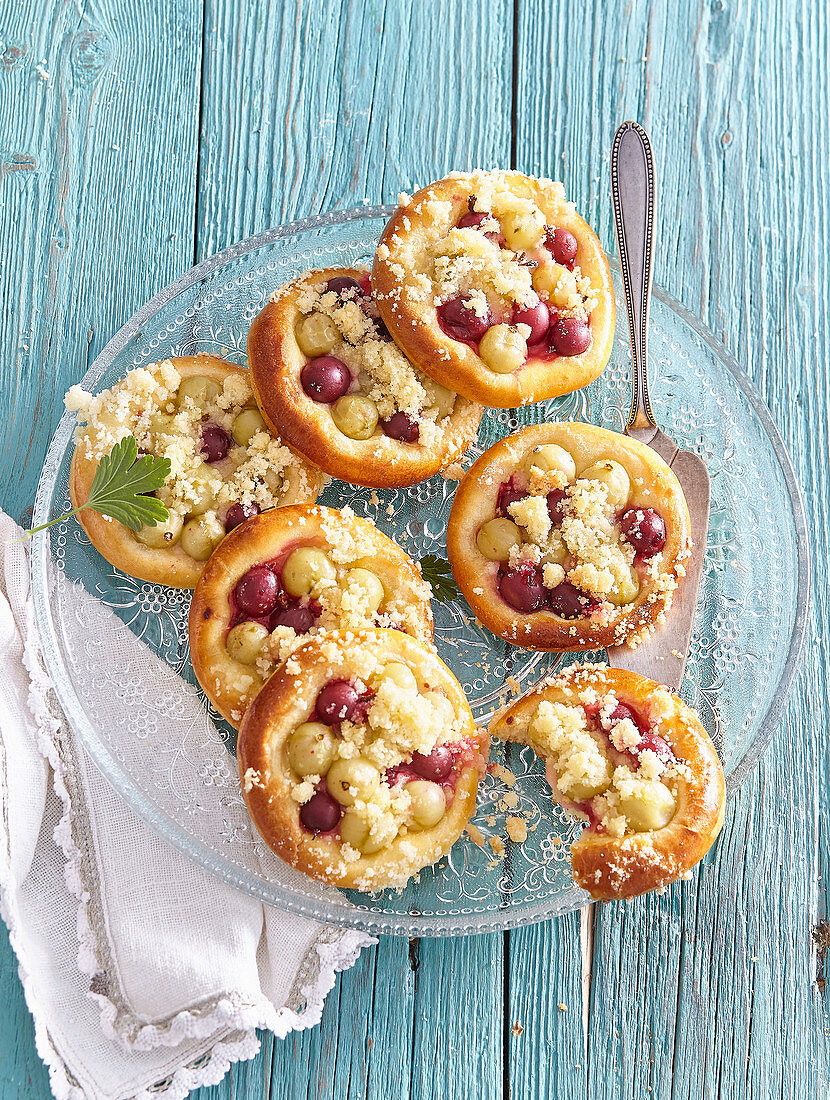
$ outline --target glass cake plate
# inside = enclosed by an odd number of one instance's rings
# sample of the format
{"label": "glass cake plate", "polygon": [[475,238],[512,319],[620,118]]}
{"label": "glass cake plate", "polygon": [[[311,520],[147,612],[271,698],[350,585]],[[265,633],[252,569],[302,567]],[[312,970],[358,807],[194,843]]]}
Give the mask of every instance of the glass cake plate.
{"label": "glass cake plate", "polygon": [[[132,809],[158,833],[208,871],[265,902],[328,922],[377,932],[424,936],[506,929],[568,912],[588,899],[571,881],[567,848],[579,829],[552,803],[542,767],[530,749],[494,743],[492,757],[517,776],[511,789],[494,773],[483,780],[474,821],[488,841],[482,849],[463,836],[448,855],[401,891],[367,895],[328,888],[288,868],[259,840],[243,806],[234,755],[235,737],[194,686],[201,722],[183,721],[173,695],[147,675],[114,677],[90,614],[71,599],[75,581],[115,613],[154,655],[193,686],[186,622],[191,593],[142,582],[116,571],[93,549],[74,518],[34,538],[31,562],[36,611],[46,660],[60,703],[93,761]],[[792,681],[802,644],[809,593],[809,560],[803,504],[789,457],[767,408],[739,367],[701,324],[658,288],[652,304],[650,338],[652,397],[658,423],[679,444],[703,457],[711,473],[712,505],[704,574],[682,697],[699,711],[722,757],[730,793],[743,781],[771,739]],[[156,296],[112,339],[83,379],[84,388],[98,390],[116,383],[129,368],[177,355],[210,352],[244,365],[247,327],[273,289],[309,267],[368,263],[391,207],[338,212],[279,227],[242,242],[199,265]],[[464,601],[434,605],[437,649],[466,689],[477,720],[486,721],[512,684],[526,689],[542,675],[576,659],[512,649],[477,624]],[[407,489],[372,491],[333,481],[320,500],[370,518],[414,557],[445,554],[445,529],[456,483],[438,476]],[[579,392],[520,410],[486,410],[473,456],[520,425],[552,419],[580,419],[621,431],[630,405],[628,340],[624,316],[618,323],[613,355],[602,377]],[[67,510],[73,417],[64,415],[50,447],[36,498],[34,525]],[[505,816],[525,818],[528,840],[516,845],[506,837]]]}

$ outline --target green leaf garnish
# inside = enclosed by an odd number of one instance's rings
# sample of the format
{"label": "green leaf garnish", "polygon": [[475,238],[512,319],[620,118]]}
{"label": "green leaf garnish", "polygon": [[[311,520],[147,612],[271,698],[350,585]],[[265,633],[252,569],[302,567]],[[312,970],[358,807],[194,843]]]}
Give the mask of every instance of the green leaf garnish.
{"label": "green leaf garnish", "polygon": [[136,532],[143,526],[155,526],[169,517],[168,509],[152,493],[161,487],[170,475],[171,468],[170,459],[145,455],[139,458],[136,440],[131,436],[126,436],[117,443],[109,454],[102,457],[98,464],[90,489],[88,500],[78,507],[25,533],[29,536],[88,508],[114,519]]}
{"label": "green leaf garnish", "polygon": [[449,602],[460,598],[460,594],[452,573],[451,567],[448,561],[429,553],[420,559],[420,565],[423,577],[431,585],[434,597],[441,603]]}

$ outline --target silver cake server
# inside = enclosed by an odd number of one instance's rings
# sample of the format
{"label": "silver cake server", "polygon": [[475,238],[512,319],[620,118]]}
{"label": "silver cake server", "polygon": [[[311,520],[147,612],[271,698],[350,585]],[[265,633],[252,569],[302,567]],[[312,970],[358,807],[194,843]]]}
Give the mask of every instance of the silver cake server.
{"label": "silver cake server", "polygon": [[691,451],[680,450],[675,442],[658,427],[651,406],[648,383],[647,332],[652,278],[654,194],[653,158],[649,139],[643,128],[631,121],[623,123],[616,132],[611,152],[611,187],[618,249],[629,328],[632,362],[632,403],[626,434],[654,449],[673,470],[683,490],[691,518],[692,555],[664,622],[647,641],[633,649],[621,645],[607,649],[610,665],[627,669],[661,682],[676,692],[682,680],[694,621],[707,538],[710,498],[710,478],[704,462]]}
{"label": "silver cake server", "polygon": [[[680,450],[675,442],[656,426],[648,390],[647,331],[652,278],[654,191],[653,158],[649,139],[642,127],[630,121],[622,124],[615,134],[611,157],[611,185],[618,249],[629,328],[632,359],[632,403],[626,434],[653,448],[673,470],[684,492],[691,520],[692,555],[665,621],[646,642],[633,649],[621,645],[607,649],[610,664],[655,679],[677,692],[682,680],[694,621],[707,537],[710,500],[710,478],[704,462],[691,451]],[[587,1057],[589,1001],[594,947],[594,921],[596,902],[581,907],[580,937],[582,960],[582,1009]]]}

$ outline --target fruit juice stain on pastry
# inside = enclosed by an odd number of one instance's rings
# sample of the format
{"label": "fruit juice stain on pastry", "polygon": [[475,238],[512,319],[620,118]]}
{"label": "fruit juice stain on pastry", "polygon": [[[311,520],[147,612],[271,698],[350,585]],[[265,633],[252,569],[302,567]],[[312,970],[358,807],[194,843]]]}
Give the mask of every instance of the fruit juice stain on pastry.
{"label": "fruit juice stain on pastry", "polygon": [[557,676],[544,681],[495,717],[490,728],[493,736],[528,745],[546,762],[546,773],[555,801],[587,826],[571,848],[574,880],[596,899],[626,898],[662,887],[688,873],[713,843],[723,823],[725,792],[723,772],[714,747],[696,714],[663,686],[632,672],[595,665],[574,665]]}
{"label": "fruit juice stain on pastry", "polygon": [[309,636],[340,629],[356,631],[372,627],[390,627],[431,642],[433,630],[429,588],[415,563],[392,541],[367,520],[356,517],[350,509],[334,510],[316,504],[276,509],[250,519],[233,529],[211,558],[194,593],[189,618],[191,657],[196,677],[211,701],[232,725],[238,726],[246,709],[269,676]]}
{"label": "fruit juice stain on pastry", "polygon": [[90,509],[77,516],[95,547],[111,564],[140,579],[181,587],[194,587],[210,555],[228,531],[245,518],[278,505],[316,499],[325,482],[322,473],[270,431],[256,407],[247,370],[211,356],[178,357],[129,371],[122,381],[95,397],[76,386],[67,393],[66,405],[80,419],[70,474],[70,494],[74,508],[86,502],[99,460],[124,436],[134,436],[140,452],[169,459],[172,473],[156,494],[168,511],[167,520],[135,531]]}
{"label": "fruit juice stain on pastry", "polygon": [[596,235],[565,198],[563,185],[516,172],[455,173],[410,197],[403,194],[378,246],[372,273],[372,285],[382,318],[392,336],[413,362],[439,382],[487,406],[512,407],[557,396],[588,384],[601,373],[611,353],[615,312],[608,262]]}
{"label": "fruit juice stain on pastry", "polygon": [[251,817],[266,842],[287,863],[322,881],[370,892],[403,887],[415,873],[439,860],[459,837],[474,810],[477,785],[484,772],[489,745],[487,734],[476,729],[464,691],[432,647],[394,630],[356,633],[341,631],[310,639],[274,674],[250,706],[239,732],[239,765],[243,790]]}
{"label": "fruit juice stain on pastry", "polygon": [[248,350],[254,387],[266,420],[312,461],[332,475],[353,483],[376,487],[403,486],[426,479],[459,459],[474,441],[483,410],[479,406],[438,383],[415,367],[391,338],[371,294],[367,272],[360,268],[332,268],[303,274],[277,290],[254,321],[249,332]]}
{"label": "fruit juice stain on pastry", "polygon": [[630,438],[583,423],[562,423],[531,426],[494,444],[468,471],[458,488],[448,524],[448,551],[458,585],[482,623],[505,640],[529,649],[564,651],[639,643],[663,622],[690,554],[688,509],[676,476],[656,453]]}

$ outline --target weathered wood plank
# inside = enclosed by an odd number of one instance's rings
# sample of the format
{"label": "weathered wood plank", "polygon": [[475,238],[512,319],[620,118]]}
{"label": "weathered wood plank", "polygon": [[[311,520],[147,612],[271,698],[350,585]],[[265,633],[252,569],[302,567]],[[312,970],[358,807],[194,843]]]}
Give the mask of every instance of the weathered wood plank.
{"label": "weathered wood plank", "polygon": [[[412,1002],[415,990],[415,978],[410,965],[407,941],[385,939],[376,951],[364,952],[359,971],[343,974],[335,999],[326,1004],[321,1029],[305,1035],[312,1079],[321,1095],[363,1099],[408,1093],[410,1080],[409,1056],[412,1024],[406,1009]],[[278,1045],[273,1053],[272,1088],[279,1086],[281,1072],[286,1066],[285,1051]],[[285,1100],[292,1094],[285,1088]],[[308,1097],[315,1095],[313,1086]]]}
{"label": "weathered wood plank", "polygon": [[32,1100],[49,1095],[49,1081],[48,1072],[36,1053],[33,1022],[28,1010],[18,975],[17,959],[11,948],[6,927],[2,926],[0,930],[0,990],[5,1008],[0,1034],[0,1100]]}
{"label": "weathered wood plank", "polygon": [[153,294],[192,263],[201,12],[195,0],[171,7],[97,0],[79,7],[40,0],[27,6],[5,5],[0,13],[0,39],[5,49],[0,67],[0,232],[7,251],[0,269],[0,391],[11,397],[6,433],[8,474],[0,488],[0,506],[20,518],[31,506],[46,447],[62,408],[62,396],[121,324]]}
{"label": "weathered wood plank", "polygon": [[411,189],[456,168],[507,162],[509,154],[512,11],[508,0],[485,0],[482,18],[470,19],[464,5],[453,1],[423,5],[412,0],[359,0],[342,6],[338,0],[274,4],[259,0],[243,9],[227,0],[209,0],[206,9],[205,87],[202,108],[198,246],[200,257],[272,225],[324,211],[395,199],[400,190]]}
{"label": "weathered wood plank", "polygon": [[510,933],[507,1032],[510,1095],[517,1097],[568,1097],[572,1100],[582,1100],[588,1096],[582,1012],[579,914],[575,914]]}
{"label": "weathered wood plank", "polygon": [[503,1000],[504,978],[503,937],[498,934],[421,941],[417,996],[415,1002],[415,1029],[412,1050],[412,1086],[410,1096],[419,1100],[454,1100],[474,1096],[479,1100],[501,1100],[503,1093]]}
{"label": "weathered wood plank", "polygon": [[[62,408],[62,396],[121,324],[154,293],[192,264],[201,9],[189,0],[170,6],[90,0],[80,5],[34,0],[0,6],[0,277],[0,406],[3,411],[3,442],[0,448],[0,506],[24,523],[29,514],[46,449]],[[17,975],[17,965],[4,929],[0,949],[0,999],[5,1007],[0,1032],[0,1096],[6,1100],[40,1100],[49,1095],[48,1075],[36,1052],[32,1026]]]}
{"label": "weathered wood plank", "polygon": [[[778,3],[764,5],[701,3],[691,9],[665,2],[621,7],[527,0],[520,5],[517,166],[561,176],[609,245],[613,240],[607,188],[607,153],[616,124],[630,116],[649,127],[656,151],[659,196],[656,279],[709,323],[752,374],[792,446],[818,534],[827,531],[827,267],[823,245],[828,215],[826,114],[810,109],[826,97],[827,14]],[[810,930],[818,918],[816,884],[829,868],[818,838],[827,826],[826,783],[822,792],[814,761],[826,759],[823,735],[809,715],[828,712],[826,674],[813,646],[806,671],[773,747],[731,807],[722,838],[695,880],[655,897],[597,911],[587,1084],[590,1097],[824,1095],[827,1087],[826,1019],[812,983]],[[827,636],[827,556],[819,548],[816,589],[817,635]],[[536,79],[540,66],[551,66],[550,84]],[[555,1044],[553,1061],[562,1060],[562,1045]]]}

